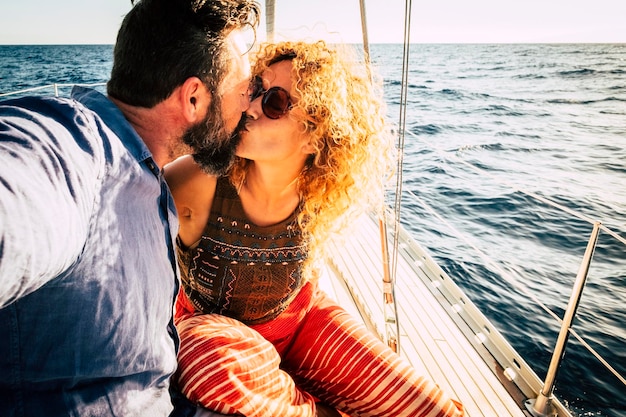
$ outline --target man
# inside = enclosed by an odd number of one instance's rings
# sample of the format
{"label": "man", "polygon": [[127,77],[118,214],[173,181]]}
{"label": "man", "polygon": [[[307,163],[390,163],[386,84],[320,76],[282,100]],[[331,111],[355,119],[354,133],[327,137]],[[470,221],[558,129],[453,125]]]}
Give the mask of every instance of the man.
{"label": "man", "polygon": [[71,99],[31,97],[0,102],[0,335],[0,416],[168,416],[172,410],[168,381],[176,366],[177,336],[172,322],[173,302],[178,290],[174,243],[178,225],[171,196],[160,172],[163,165],[190,150],[207,171],[218,172],[229,164],[232,151],[231,136],[248,105],[249,66],[241,31],[258,25],[259,5],[251,0],[143,0],[135,4],[122,23],[114,51],[114,63],[106,97],[90,89],[74,89]]}

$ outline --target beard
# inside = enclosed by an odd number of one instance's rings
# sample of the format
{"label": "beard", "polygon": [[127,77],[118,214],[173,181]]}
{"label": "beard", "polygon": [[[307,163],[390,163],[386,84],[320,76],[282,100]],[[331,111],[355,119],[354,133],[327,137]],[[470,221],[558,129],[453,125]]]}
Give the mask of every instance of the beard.
{"label": "beard", "polygon": [[242,113],[242,117],[238,125],[232,133],[227,132],[221,116],[221,112],[217,111],[213,108],[209,108],[205,119],[191,127],[185,132],[182,139],[185,145],[191,148],[194,161],[198,164],[203,171],[209,174],[216,175],[223,175],[227,172],[233,161],[235,155],[235,151],[240,140],[239,135],[239,131],[245,124],[246,115]]}

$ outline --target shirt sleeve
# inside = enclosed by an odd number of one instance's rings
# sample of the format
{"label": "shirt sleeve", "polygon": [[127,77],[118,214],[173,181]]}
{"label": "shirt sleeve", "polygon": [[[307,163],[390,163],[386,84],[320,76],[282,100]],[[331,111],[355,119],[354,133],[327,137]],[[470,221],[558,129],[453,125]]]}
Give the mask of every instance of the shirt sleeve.
{"label": "shirt sleeve", "polygon": [[69,102],[37,100],[33,99],[0,103],[0,309],[37,289],[56,277],[61,276],[74,262],[79,255],[89,232],[89,220],[97,194],[98,170],[97,143],[88,119]]}

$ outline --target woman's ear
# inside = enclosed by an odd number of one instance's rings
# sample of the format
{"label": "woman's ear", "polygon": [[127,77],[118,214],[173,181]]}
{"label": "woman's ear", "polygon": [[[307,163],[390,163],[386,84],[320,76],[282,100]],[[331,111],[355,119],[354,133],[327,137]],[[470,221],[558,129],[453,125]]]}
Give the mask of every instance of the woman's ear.
{"label": "woman's ear", "polygon": [[302,151],[303,153],[311,155],[316,153],[316,150],[314,146],[313,145],[312,139],[310,139],[305,143],[304,143],[302,147]]}
{"label": "woman's ear", "polygon": [[202,81],[196,77],[190,77],[184,82],[179,91],[179,97],[183,115],[188,123],[196,123],[205,118],[212,98],[210,93]]}

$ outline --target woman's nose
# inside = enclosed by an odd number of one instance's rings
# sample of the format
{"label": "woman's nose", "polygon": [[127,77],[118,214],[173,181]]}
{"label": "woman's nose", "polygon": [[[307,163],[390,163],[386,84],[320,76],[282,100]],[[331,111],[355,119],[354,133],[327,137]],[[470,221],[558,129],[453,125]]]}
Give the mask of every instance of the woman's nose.
{"label": "woman's nose", "polygon": [[253,101],[248,101],[248,107],[245,112],[247,116],[253,119],[257,119],[262,113],[261,96],[259,96],[252,100]]}

